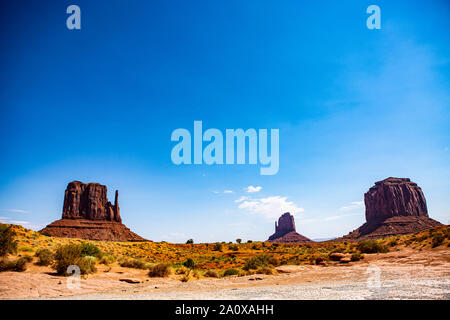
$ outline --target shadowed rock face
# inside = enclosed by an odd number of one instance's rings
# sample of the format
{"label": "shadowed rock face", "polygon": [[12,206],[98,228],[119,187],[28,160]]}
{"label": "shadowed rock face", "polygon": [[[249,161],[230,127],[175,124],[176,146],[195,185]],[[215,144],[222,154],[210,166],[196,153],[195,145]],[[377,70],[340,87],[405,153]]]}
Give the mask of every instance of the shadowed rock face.
{"label": "shadowed rock face", "polygon": [[416,183],[412,182],[407,178],[395,178],[391,177],[378,182],[365,193],[364,198],[366,209],[365,214],[367,223],[340,239],[373,239],[418,232],[441,225],[442,224],[428,217],[426,201],[423,193],[421,189]]}
{"label": "shadowed rock face", "polygon": [[412,182],[407,178],[390,178],[376,182],[375,186],[371,187],[367,193],[365,193],[364,198],[366,209],[366,222],[384,220],[388,218],[399,216],[419,216],[428,217],[427,207],[425,198],[421,189],[416,183]]}
{"label": "shadowed rock face", "polygon": [[274,242],[285,243],[299,243],[312,242],[311,240],[301,235],[296,232],[294,217],[288,212],[282,215],[278,220],[278,225],[275,221],[275,233],[269,237],[268,241]]}
{"label": "shadowed rock face", "polygon": [[62,219],[55,221],[39,232],[44,233],[48,233],[53,236],[58,237],[78,238],[82,239],[112,241],[148,241],[134,233],[121,223],[120,211],[118,201],[118,191],[115,192],[115,199],[114,206],[107,198],[107,187],[97,183],[83,183],[79,181],[74,181],[69,183],[66,189],[64,201]]}

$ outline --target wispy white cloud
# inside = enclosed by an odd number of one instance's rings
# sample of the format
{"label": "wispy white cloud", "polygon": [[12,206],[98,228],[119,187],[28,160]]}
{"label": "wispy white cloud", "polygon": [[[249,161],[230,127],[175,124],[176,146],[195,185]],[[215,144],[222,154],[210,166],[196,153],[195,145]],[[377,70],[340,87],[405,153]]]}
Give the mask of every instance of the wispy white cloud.
{"label": "wispy white cloud", "polygon": [[265,198],[251,199],[244,199],[237,208],[245,210],[251,213],[261,215],[265,218],[270,220],[277,219],[281,214],[285,212],[289,212],[294,215],[304,211],[304,209],[297,206],[293,201],[287,201],[287,197],[275,196],[270,196]]}
{"label": "wispy white cloud", "polygon": [[246,192],[250,193],[254,193],[259,192],[262,188],[261,186],[257,186],[255,187],[251,185],[246,188]]}
{"label": "wispy white cloud", "polygon": [[1,209],[0,211],[14,213],[30,213],[31,211],[19,209]]}
{"label": "wispy white cloud", "polygon": [[215,194],[223,194],[221,193],[226,194],[230,194],[235,193],[231,190],[229,190],[219,191],[216,190],[212,192]]}
{"label": "wispy white cloud", "polygon": [[249,199],[249,197],[243,196],[241,196],[241,197],[237,199],[233,202],[238,203],[239,203]]}
{"label": "wispy white cloud", "polygon": [[351,202],[351,204],[343,207],[339,208],[339,211],[348,211],[356,209],[359,209],[364,207],[364,201],[354,201],[356,202]]}

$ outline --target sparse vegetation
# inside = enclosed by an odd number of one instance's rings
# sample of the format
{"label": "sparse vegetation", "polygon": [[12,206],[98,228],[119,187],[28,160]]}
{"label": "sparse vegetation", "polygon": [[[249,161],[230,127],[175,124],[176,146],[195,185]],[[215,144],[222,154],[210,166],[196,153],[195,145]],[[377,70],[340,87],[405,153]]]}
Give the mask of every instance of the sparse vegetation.
{"label": "sparse vegetation", "polygon": [[385,253],[389,251],[388,247],[384,244],[375,240],[363,240],[358,243],[357,249],[362,253],[369,253],[367,254],[376,253]]}
{"label": "sparse vegetation", "polygon": [[148,276],[151,277],[168,277],[171,273],[171,269],[169,264],[165,263],[161,263],[149,267],[149,271]]}
{"label": "sparse vegetation", "polygon": [[129,268],[140,269],[144,270],[148,268],[148,264],[145,262],[139,259],[126,259],[120,262],[120,266]]}
{"label": "sparse vegetation", "polygon": [[432,246],[433,248],[441,245],[442,244],[443,244],[445,238],[443,234],[441,233],[434,233],[432,237]]}
{"label": "sparse vegetation", "polygon": [[216,272],[218,271],[212,270],[207,270],[204,275],[206,277],[214,278],[218,278],[219,276],[220,275]]}
{"label": "sparse vegetation", "polygon": [[29,262],[27,258],[23,257],[14,260],[10,260],[5,257],[1,258],[0,259],[0,272],[7,271],[11,271],[22,272],[26,270],[27,261],[28,262]]}
{"label": "sparse vegetation", "polygon": [[266,266],[269,264],[269,260],[271,257],[267,255],[259,255],[250,258],[247,260],[243,269],[249,271],[247,270],[254,269],[258,269],[259,267]]}
{"label": "sparse vegetation", "polygon": [[190,269],[194,269],[195,267],[195,263],[193,259],[192,258],[188,258],[184,263],[183,261],[183,265],[187,268]]}
{"label": "sparse vegetation", "polygon": [[55,253],[53,267],[59,275],[70,275],[68,272],[68,267],[72,265],[78,266],[81,274],[85,274],[92,273],[96,271],[95,264],[95,260],[88,256],[82,257],[82,246],[75,244],[66,244],[68,245],[59,246]]}
{"label": "sparse vegetation", "polygon": [[18,243],[15,239],[16,233],[12,230],[12,226],[11,225],[1,224],[0,222],[0,257],[4,257],[8,255],[9,254],[13,254],[17,252],[17,249]]}
{"label": "sparse vegetation", "polygon": [[193,239],[188,239],[186,242],[186,244],[194,244],[194,243]]}
{"label": "sparse vegetation", "polygon": [[42,248],[36,251],[35,255],[38,259],[38,260],[36,264],[43,266],[47,266],[51,264],[53,261],[53,254],[50,249]]}
{"label": "sparse vegetation", "polygon": [[224,272],[223,276],[225,277],[230,276],[237,275],[239,274],[239,270],[232,268],[228,269],[227,268]]}
{"label": "sparse vegetation", "polygon": [[95,257],[100,258],[102,257],[102,253],[100,249],[96,246],[95,245],[90,243],[83,242],[80,244],[81,248],[81,255],[84,256],[91,256]]}
{"label": "sparse vegetation", "polygon": [[[45,249],[48,258],[42,258],[47,264],[52,252],[55,256],[58,248],[68,245],[79,247],[80,251],[61,253],[59,259],[54,258],[50,260],[50,265],[61,274],[65,274],[67,266],[73,264],[79,265],[82,273],[94,272],[96,264],[112,265],[143,269],[148,269],[159,264],[169,264],[175,273],[182,281],[189,281],[201,276],[211,278],[223,276],[225,270],[232,269],[238,270],[240,275],[273,272],[274,268],[281,265],[293,265],[316,264],[329,265],[334,263],[329,263],[331,253],[343,253],[355,263],[364,257],[363,251],[370,252],[387,252],[388,247],[393,252],[409,244],[409,248],[415,250],[424,250],[431,249],[433,245],[439,248],[448,248],[450,243],[449,239],[450,227],[446,226],[437,227],[431,231],[425,231],[409,235],[392,237],[384,239],[355,242],[348,241],[344,242],[328,242],[300,244],[290,243],[246,242],[227,244],[223,243],[177,244],[162,242],[123,242],[93,241],[77,239],[49,237],[13,224],[9,231],[16,236],[8,238],[13,241],[17,240],[16,246],[8,252],[8,259],[2,262],[2,269],[19,270],[34,256],[37,265],[41,263],[41,251]],[[30,254],[30,250],[18,251],[26,260],[17,266],[14,264],[19,257],[15,256],[17,248],[28,248],[33,249],[37,254]],[[82,261],[83,256],[88,258]],[[3,230],[8,226],[4,225]]]}

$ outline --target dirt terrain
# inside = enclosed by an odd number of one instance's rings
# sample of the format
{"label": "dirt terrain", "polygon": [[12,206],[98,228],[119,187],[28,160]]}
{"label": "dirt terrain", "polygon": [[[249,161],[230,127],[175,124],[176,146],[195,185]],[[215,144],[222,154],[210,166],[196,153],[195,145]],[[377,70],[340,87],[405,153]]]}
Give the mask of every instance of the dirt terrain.
{"label": "dirt terrain", "polygon": [[450,299],[450,249],[446,247],[420,251],[406,248],[384,254],[367,254],[363,261],[325,266],[309,265],[285,265],[277,267],[278,275],[252,275],[239,277],[235,276],[216,279],[204,279],[181,282],[178,276],[173,275],[168,278],[148,278],[147,271],[120,267],[99,266],[97,273],[81,277],[78,289],[72,278],[56,276],[51,268],[32,265],[26,272],[0,272],[0,299]]}

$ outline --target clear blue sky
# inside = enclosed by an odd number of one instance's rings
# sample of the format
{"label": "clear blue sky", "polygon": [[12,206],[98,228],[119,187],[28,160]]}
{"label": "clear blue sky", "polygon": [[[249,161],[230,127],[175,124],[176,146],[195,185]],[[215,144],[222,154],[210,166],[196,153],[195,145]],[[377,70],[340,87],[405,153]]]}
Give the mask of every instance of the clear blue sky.
{"label": "clear blue sky", "polygon": [[[450,221],[450,42],[450,4],[446,1],[195,1],[195,5],[187,1],[6,1],[0,3],[0,221],[18,223],[37,230],[61,216],[65,186],[72,180],[107,184],[110,200],[118,188],[123,223],[147,239],[184,242],[190,237],[196,241],[265,240],[273,231],[274,219],[287,208],[296,212],[297,231],[311,238],[335,237],[348,233],[364,222],[363,195],[374,182],[390,176],[409,177],[421,186],[426,197],[430,216],[444,223]],[[258,166],[175,166],[170,160],[172,131],[177,128],[193,129],[193,120],[202,120],[204,128],[278,128],[280,132],[280,170],[275,176],[260,176]],[[66,28],[66,7],[71,4],[80,5],[82,14],[82,29],[74,32]],[[366,9],[371,3],[381,7],[382,30],[366,29]],[[249,185],[259,192],[247,193]]]}

